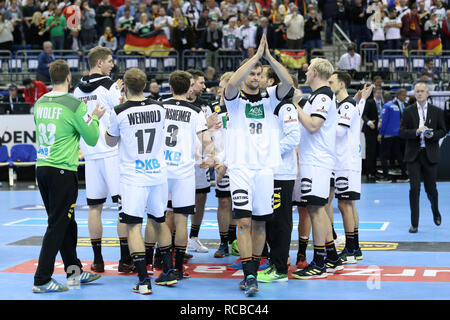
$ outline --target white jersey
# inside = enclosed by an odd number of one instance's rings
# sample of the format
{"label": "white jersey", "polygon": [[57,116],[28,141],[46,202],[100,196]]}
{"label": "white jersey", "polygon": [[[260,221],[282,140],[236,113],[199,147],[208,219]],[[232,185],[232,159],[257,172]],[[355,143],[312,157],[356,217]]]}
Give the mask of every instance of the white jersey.
{"label": "white jersey", "polygon": [[[338,104],[338,131],[336,139],[336,161],[335,170],[346,170],[361,171],[362,167],[360,140],[360,126],[361,116],[360,111],[354,100],[349,96]],[[347,128],[339,131],[339,126],[343,126]]]}
{"label": "white jersey", "polygon": [[258,170],[268,168],[277,168],[281,163],[281,158],[279,142],[279,137],[278,120],[274,113],[275,108],[281,102],[276,93],[277,85],[260,91],[258,94],[252,95],[240,91],[233,99],[229,100],[225,99],[225,102],[229,117],[229,121],[227,125],[226,144],[226,156],[225,165],[229,168],[242,168]]}
{"label": "white jersey", "polygon": [[199,141],[197,134],[207,130],[206,119],[204,113],[201,109],[186,101],[178,100],[172,98],[161,102],[166,110],[166,128],[165,151],[165,160],[167,164],[168,176],[169,179],[183,179],[195,175],[195,154]]}
{"label": "white jersey", "polygon": [[319,117],[325,120],[319,131],[313,134],[308,131],[301,125],[301,142],[299,145],[299,159],[300,165],[310,165],[330,169],[334,169],[335,163],[335,143],[336,137],[337,115],[336,103],[334,94],[328,86],[323,86],[312,93],[308,100],[304,106],[303,111],[308,115],[312,117]]}
{"label": "white jersey", "polygon": [[99,121],[99,128],[100,134],[96,146],[92,147],[86,144],[83,138],[80,138],[80,148],[85,160],[105,158],[119,154],[117,146],[111,148],[106,143],[104,135],[110,124],[110,116],[112,111],[115,106],[119,105],[121,95],[120,90],[117,84],[107,76],[96,74],[83,77],[74,91],[74,96],[81,100],[87,99],[86,103],[89,113],[92,113],[98,103],[99,108],[105,107],[106,111]]}
{"label": "white jersey", "polygon": [[147,99],[143,101],[128,101],[114,108],[111,114],[111,123],[107,133],[111,136],[120,136],[118,147],[119,148],[120,168],[120,182],[126,184],[141,186],[149,186],[162,184],[167,181],[166,165],[164,160],[165,122],[166,111],[161,104],[151,99]]}
{"label": "white jersey", "polygon": [[289,101],[282,101],[277,107],[274,112],[278,117],[280,141],[280,149],[282,160],[282,164],[274,171],[274,180],[295,180],[297,176],[297,157],[296,148],[300,140],[300,128],[298,118],[298,112],[295,106]]}

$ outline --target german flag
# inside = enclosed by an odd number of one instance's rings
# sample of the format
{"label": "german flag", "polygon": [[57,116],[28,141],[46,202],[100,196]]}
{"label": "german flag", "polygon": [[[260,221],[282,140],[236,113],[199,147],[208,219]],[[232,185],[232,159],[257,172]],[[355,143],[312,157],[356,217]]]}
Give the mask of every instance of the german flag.
{"label": "german flag", "polygon": [[[145,35],[139,35],[135,33],[127,33],[124,49],[125,50],[135,51],[140,50],[144,50],[146,55],[150,55],[150,51],[155,50],[168,50],[171,48],[170,43],[168,39],[163,30],[159,29],[151,32]],[[169,51],[165,52],[153,52],[152,56],[169,56]]]}
{"label": "german flag", "polygon": [[306,52],[304,51],[297,51],[299,52],[284,50],[275,50],[275,54],[279,56],[281,60],[281,61],[287,68],[292,69],[301,69],[303,64],[306,63]]}
{"label": "german flag", "polygon": [[442,45],[440,37],[432,40],[426,41],[425,46],[426,46],[426,50],[430,50],[434,52],[433,53],[429,52],[426,53],[426,55],[440,55],[442,51]]}

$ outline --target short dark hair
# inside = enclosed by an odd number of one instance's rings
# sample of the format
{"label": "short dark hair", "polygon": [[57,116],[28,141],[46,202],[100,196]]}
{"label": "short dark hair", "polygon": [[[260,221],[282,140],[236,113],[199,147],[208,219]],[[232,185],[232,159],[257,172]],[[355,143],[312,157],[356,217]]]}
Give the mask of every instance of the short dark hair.
{"label": "short dark hair", "polygon": [[200,77],[205,77],[204,72],[200,71],[202,70],[194,69],[189,69],[185,71],[189,73],[190,73],[194,79],[195,80],[196,80]]}
{"label": "short dark hair", "polygon": [[351,84],[351,77],[349,73],[345,71],[341,70],[338,70],[333,73],[334,74],[338,75],[337,76],[338,81],[343,82],[344,82],[345,86],[345,88],[349,88]]}
{"label": "short dark hair", "polygon": [[280,83],[280,80],[274,69],[270,66],[266,66],[263,68],[266,68],[267,79],[273,79],[274,81],[274,85],[276,85]]}
{"label": "short dark hair", "polygon": [[62,59],[58,59],[50,64],[49,69],[50,78],[53,85],[58,85],[63,83],[66,81],[67,77],[70,73],[70,69],[68,63]]}
{"label": "short dark hair", "polygon": [[177,95],[181,95],[187,93],[189,90],[191,84],[191,80],[189,79],[193,78],[192,74],[188,72],[179,70],[175,70],[177,71],[172,72],[169,77],[169,84],[172,88],[173,92],[173,94]]}
{"label": "short dark hair", "polygon": [[141,95],[146,85],[147,80],[146,75],[143,71],[137,68],[131,68],[125,72],[123,79],[124,83],[127,87],[127,90],[133,95]]}

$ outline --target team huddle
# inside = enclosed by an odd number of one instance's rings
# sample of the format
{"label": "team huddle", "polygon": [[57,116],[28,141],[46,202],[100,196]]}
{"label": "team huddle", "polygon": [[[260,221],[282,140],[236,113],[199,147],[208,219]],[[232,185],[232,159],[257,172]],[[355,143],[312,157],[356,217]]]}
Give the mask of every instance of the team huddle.
{"label": "team huddle", "polygon": [[[50,66],[54,89],[35,104],[35,120],[38,130],[38,183],[49,217],[49,227],[45,236],[33,287],[34,292],[64,291],[68,288],[51,278],[51,263],[60,249],[69,281],[87,283],[98,279],[105,269],[101,249],[102,229],[101,212],[108,195],[118,204],[119,212],[117,232],[120,240],[119,273],[137,272],[139,280],[132,291],[142,294],[152,294],[151,277],[155,267],[163,270],[153,283],[169,286],[189,277],[182,266],[188,258],[187,247],[199,252],[209,252],[198,238],[207,195],[210,190],[209,171],[214,168],[216,179],[217,214],[221,244],[213,256],[220,258],[230,255],[229,244],[240,257],[237,262],[245,275],[239,285],[247,297],[258,293],[258,282],[280,282],[288,280],[289,252],[292,228],[292,206],[297,205],[300,216],[297,270],[290,275],[297,279],[321,278],[344,268],[342,264],[353,263],[363,258],[358,241],[358,216],[354,201],[360,199],[361,183],[360,122],[365,103],[373,88],[367,85],[352,98],[346,93],[352,78],[345,72],[335,70],[328,60],[317,58],[312,60],[306,75],[306,83],[313,91],[305,102],[294,78],[271,54],[264,35],[255,55],[243,61],[237,71],[225,73],[220,79],[217,102],[209,103],[199,98],[204,86],[203,74],[198,70],[174,71],[169,75],[170,98],[159,101],[144,97],[147,75],[139,69],[128,69],[121,80],[115,82],[108,77],[114,64],[111,53],[108,49],[97,47],[89,52],[90,74],[82,78],[72,97],[67,94],[71,79],[70,72],[56,72],[57,65]],[[77,193],[67,200],[68,204],[52,204],[43,188],[50,178],[43,170],[69,162],[56,148],[64,142],[48,138],[59,131],[60,123],[37,117],[43,108],[65,108],[68,100],[77,119],[70,134],[79,139],[81,151],[85,159],[86,193],[89,210],[89,231],[95,258],[90,268],[94,273],[84,271],[76,255],[76,226],[73,211]],[[344,250],[338,254],[334,242],[333,213],[331,202],[335,195],[343,218],[346,239]],[[69,208],[69,222],[51,229],[50,214],[57,209],[66,213]],[[311,228],[314,242],[314,257],[308,265],[305,256]],[[72,147],[70,165],[64,169],[72,171],[76,162],[72,155],[76,150]],[[68,270],[73,264],[79,268],[77,275],[69,274]],[[261,256],[269,256],[269,266],[262,267]],[[59,242],[50,245],[51,233],[58,235]],[[142,224],[145,216],[148,220],[143,237]],[[189,236],[187,221],[191,216],[191,230]],[[270,64],[263,67],[261,58]],[[70,228],[71,237],[64,236]]]}

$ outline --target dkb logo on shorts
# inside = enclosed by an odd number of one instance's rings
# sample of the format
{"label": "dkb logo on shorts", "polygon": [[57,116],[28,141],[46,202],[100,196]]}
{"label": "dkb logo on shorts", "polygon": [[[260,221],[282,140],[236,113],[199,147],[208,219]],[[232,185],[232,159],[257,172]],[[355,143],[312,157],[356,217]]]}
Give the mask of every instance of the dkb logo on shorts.
{"label": "dkb logo on shorts", "polygon": [[342,192],[348,190],[349,186],[348,178],[346,177],[337,177],[335,181],[335,186],[337,190],[337,191]]}
{"label": "dkb logo on shorts", "polygon": [[303,178],[301,180],[301,193],[304,194],[308,193],[312,191],[312,179],[304,178]]}
{"label": "dkb logo on shorts", "polygon": [[239,189],[232,192],[232,198],[234,206],[244,206],[248,204],[249,202],[248,195],[248,191],[241,189]]}

